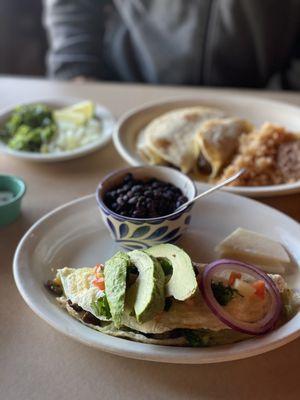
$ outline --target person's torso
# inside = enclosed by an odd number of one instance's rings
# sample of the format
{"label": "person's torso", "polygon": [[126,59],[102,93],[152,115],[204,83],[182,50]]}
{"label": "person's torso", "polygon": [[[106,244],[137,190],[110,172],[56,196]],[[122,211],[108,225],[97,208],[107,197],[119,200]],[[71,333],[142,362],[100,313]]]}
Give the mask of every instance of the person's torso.
{"label": "person's torso", "polygon": [[293,0],[278,2],[273,0],[115,0],[107,15],[107,23],[104,44],[105,52],[112,77],[123,80],[155,83],[224,86],[264,86],[272,75],[286,68],[298,33],[300,3]]}

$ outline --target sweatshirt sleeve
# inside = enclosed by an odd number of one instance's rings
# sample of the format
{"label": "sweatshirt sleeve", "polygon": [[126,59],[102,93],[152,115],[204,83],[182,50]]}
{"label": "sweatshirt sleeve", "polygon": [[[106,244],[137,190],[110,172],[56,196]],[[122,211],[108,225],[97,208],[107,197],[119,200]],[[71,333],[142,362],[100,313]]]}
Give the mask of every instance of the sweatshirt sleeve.
{"label": "sweatshirt sleeve", "polygon": [[71,79],[77,76],[83,76],[97,78],[101,78],[101,51],[104,26],[104,15],[103,4],[106,1],[98,0],[44,0],[44,24],[48,32],[49,50],[47,57],[47,68],[49,76],[61,79]]}

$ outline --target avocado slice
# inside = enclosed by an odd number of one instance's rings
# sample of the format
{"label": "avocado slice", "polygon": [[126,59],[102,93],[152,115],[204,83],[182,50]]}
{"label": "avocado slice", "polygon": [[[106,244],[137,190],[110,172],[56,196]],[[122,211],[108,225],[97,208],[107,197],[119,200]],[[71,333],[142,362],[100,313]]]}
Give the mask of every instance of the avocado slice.
{"label": "avocado slice", "polygon": [[165,276],[162,268],[158,260],[143,251],[135,250],[128,254],[132,263],[133,263],[138,270],[139,275],[134,284],[130,287],[126,296],[126,300],[130,308],[134,309],[137,321],[141,323],[151,320],[154,316],[163,311],[165,303],[165,295],[164,291],[165,287]]}
{"label": "avocado slice", "polygon": [[120,327],[123,314],[124,310],[125,301],[126,281],[127,269],[131,263],[128,255],[122,252],[118,252],[110,259],[106,262],[104,268],[105,290],[106,295],[113,321],[115,326],[118,328]]}
{"label": "avocado slice", "polygon": [[198,287],[195,274],[191,260],[187,253],[180,248],[172,244],[161,244],[144,250],[149,254],[157,258],[165,258],[171,263],[173,271],[170,279],[166,284],[166,296],[172,296],[176,299],[182,301],[186,300],[194,294]]}

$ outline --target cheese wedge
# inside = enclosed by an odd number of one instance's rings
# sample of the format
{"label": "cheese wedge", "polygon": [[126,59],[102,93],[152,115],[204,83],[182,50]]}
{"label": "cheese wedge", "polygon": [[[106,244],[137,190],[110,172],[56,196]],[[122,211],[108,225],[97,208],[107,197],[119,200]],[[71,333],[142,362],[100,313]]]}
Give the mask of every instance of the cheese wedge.
{"label": "cheese wedge", "polygon": [[254,264],[267,273],[273,273],[284,274],[286,267],[292,262],[286,250],[280,243],[265,236],[252,231],[241,228],[238,228],[217,245],[215,249],[219,257],[235,259],[244,262]]}

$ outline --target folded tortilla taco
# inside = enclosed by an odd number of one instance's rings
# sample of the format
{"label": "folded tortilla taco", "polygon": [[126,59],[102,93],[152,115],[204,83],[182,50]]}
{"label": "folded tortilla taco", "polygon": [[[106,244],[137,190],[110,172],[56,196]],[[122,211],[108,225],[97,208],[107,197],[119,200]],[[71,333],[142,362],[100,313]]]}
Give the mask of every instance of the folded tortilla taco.
{"label": "folded tortilla taco", "polygon": [[203,123],[194,137],[194,147],[197,155],[196,170],[200,176],[208,176],[211,178],[215,178],[223,167],[227,165],[231,160],[238,148],[239,138],[243,133],[248,133],[254,128],[248,121],[237,118],[219,118],[217,119],[212,119]]}
{"label": "folded tortilla taco", "polygon": [[193,264],[189,256],[180,248],[171,244],[162,244],[143,251],[137,250],[127,253],[119,252],[103,265],[81,268],[63,268],[58,270],[55,279],[47,285],[56,294],[58,302],[67,310],[69,314],[91,328],[106,334],[139,342],[160,345],[189,346],[208,346],[232,343],[266,333],[283,323],[296,312],[295,294],[289,289],[282,276],[273,274],[267,275],[256,267],[233,260],[219,260],[209,264]]}
{"label": "folded tortilla taco", "polygon": [[172,110],[156,118],[146,126],[140,135],[137,145],[139,154],[148,162],[155,164],[170,164],[180,169],[186,174],[193,168],[197,155],[194,148],[193,139],[196,133],[204,122],[211,119],[225,117],[225,113],[218,109],[196,106]]}

